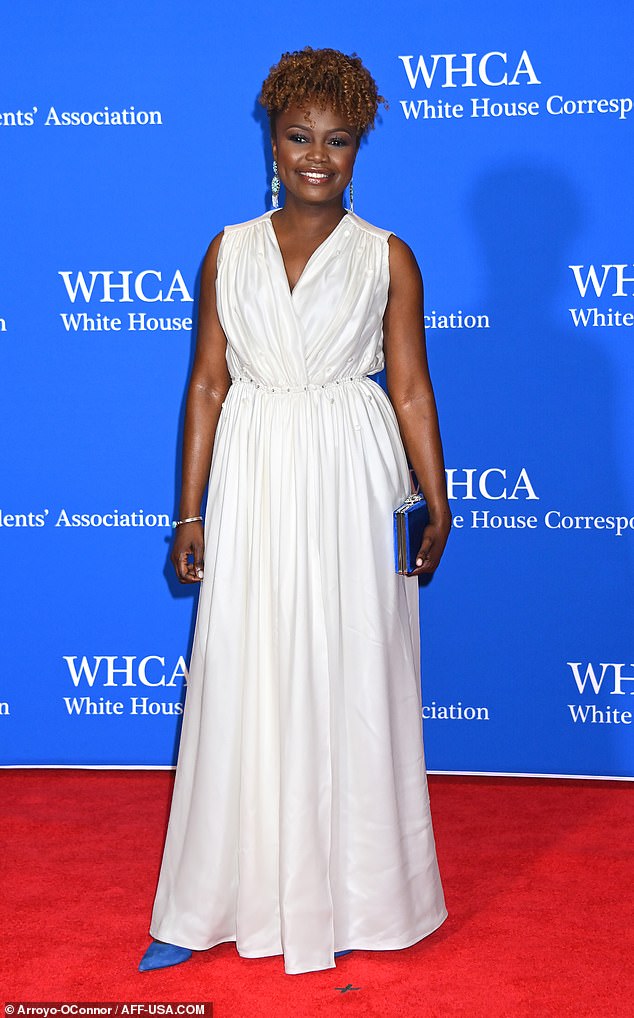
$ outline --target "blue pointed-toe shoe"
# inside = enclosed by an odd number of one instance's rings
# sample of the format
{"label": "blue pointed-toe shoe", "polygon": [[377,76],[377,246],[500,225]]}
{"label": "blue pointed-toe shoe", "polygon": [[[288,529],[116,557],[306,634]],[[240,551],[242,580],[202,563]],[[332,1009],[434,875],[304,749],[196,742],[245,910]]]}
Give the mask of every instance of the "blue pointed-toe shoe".
{"label": "blue pointed-toe shoe", "polygon": [[352,953],[352,949],[347,949],[349,950],[344,950],[336,952],[334,952],[334,957],[336,958],[347,954]]}
{"label": "blue pointed-toe shoe", "polygon": [[145,971],[169,967],[179,964],[188,960],[192,955],[192,950],[163,942],[153,941],[144,954],[138,966],[139,971]]}

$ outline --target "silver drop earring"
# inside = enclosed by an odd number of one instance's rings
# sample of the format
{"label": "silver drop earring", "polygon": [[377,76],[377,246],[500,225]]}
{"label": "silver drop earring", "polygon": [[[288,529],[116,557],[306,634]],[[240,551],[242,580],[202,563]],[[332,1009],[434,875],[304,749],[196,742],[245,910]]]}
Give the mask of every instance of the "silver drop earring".
{"label": "silver drop earring", "polygon": [[278,167],[275,159],[273,162],[273,172],[274,174],[271,182],[272,200],[272,205],[274,209],[278,209],[279,205],[279,197],[278,199],[281,184],[278,174]]}
{"label": "silver drop earring", "polygon": [[349,184],[349,211],[354,214],[354,197],[353,182],[352,177]]}

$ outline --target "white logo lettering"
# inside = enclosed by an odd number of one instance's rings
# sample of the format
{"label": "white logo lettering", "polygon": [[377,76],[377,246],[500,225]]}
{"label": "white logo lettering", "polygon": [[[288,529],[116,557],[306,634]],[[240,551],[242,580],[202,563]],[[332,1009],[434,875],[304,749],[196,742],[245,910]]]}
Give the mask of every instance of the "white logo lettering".
{"label": "white logo lettering", "polygon": [[[626,690],[621,687],[624,682],[634,682],[634,676],[623,675],[623,669],[628,666],[624,663],[599,663],[601,671],[598,677],[592,662],[587,663],[585,667],[585,674],[581,675],[582,662],[566,662],[571,670],[579,692],[583,695],[589,682],[596,696],[600,694],[607,674],[611,671],[614,680],[609,683],[614,687],[610,689],[610,695],[626,695]],[[634,695],[634,689],[627,691]]]}
{"label": "white logo lettering", "polygon": [[[524,49],[510,78],[507,70],[508,54],[498,51],[491,51],[484,54],[475,64],[477,53],[430,54],[430,66],[423,55],[419,55],[415,67],[413,67],[414,55],[399,55],[398,59],[402,62],[411,89],[416,89],[420,77],[428,89],[432,87],[441,61],[445,79],[441,81],[441,88],[459,88],[454,76],[464,77],[459,87],[476,87],[478,82],[491,87],[525,84],[537,85],[542,83],[537,77],[527,52]],[[489,64],[492,60],[498,67],[497,71],[489,70]],[[464,63],[454,63],[460,55]]]}
{"label": "white logo lettering", "polygon": [[[94,656],[90,665],[88,657],[83,656],[77,665],[78,656],[62,656],[67,665],[71,679],[76,688],[84,679],[89,687],[93,687],[98,678],[103,686],[110,687],[119,685],[131,687],[139,684],[152,687],[162,686],[172,687],[177,685],[177,680],[188,681],[188,670],[184,657],[180,656],[171,671],[165,668],[165,658],[153,654],[138,660],[136,656]],[[153,679],[149,678],[147,672],[149,662],[158,662],[159,668],[153,665]],[[117,665],[116,662],[123,662],[123,666]]]}
{"label": "white logo lettering", "polygon": [[[502,499],[517,500],[521,497],[519,492],[524,492],[524,498],[528,500],[538,500],[539,498],[532,485],[526,467],[522,469],[509,495],[507,484],[502,484],[499,480],[494,491],[494,481],[488,481],[495,475],[504,482],[507,476],[506,470],[499,468],[488,468],[480,473],[477,483],[477,489],[481,497],[490,500],[498,500]],[[478,496],[475,489],[477,472],[475,468],[460,469],[452,468],[446,470],[448,495],[449,499],[475,500]],[[456,493],[456,489],[464,489],[464,494],[460,495]],[[464,480],[456,479],[459,474],[464,475]]]}
{"label": "white logo lettering", "polygon": [[[160,271],[147,269],[135,274],[132,270],[106,271],[73,272],[66,270],[60,272],[70,302],[74,304],[80,295],[87,304],[95,299],[102,303],[132,303],[135,298],[145,303],[172,302],[178,299],[182,302],[192,302],[193,298],[188,289],[180,270],[176,270],[165,292],[162,286],[162,275]],[[145,281],[151,278],[155,281],[154,287]]]}
{"label": "white logo lettering", "polygon": [[[577,287],[581,296],[585,297],[589,286],[592,285],[596,296],[600,297],[613,270],[615,276],[616,288],[611,295],[615,297],[626,297],[631,294],[625,293],[625,283],[634,283],[634,277],[626,276],[624,271],[629,268],[629,264],[602,264],[600,268],[604,271],[600,280],[595,265],[589,265],[585,277],[581,274],[585,269],[584,265],[568,265],[573,273]],[[634,291],[631,295],[634,296]]]}

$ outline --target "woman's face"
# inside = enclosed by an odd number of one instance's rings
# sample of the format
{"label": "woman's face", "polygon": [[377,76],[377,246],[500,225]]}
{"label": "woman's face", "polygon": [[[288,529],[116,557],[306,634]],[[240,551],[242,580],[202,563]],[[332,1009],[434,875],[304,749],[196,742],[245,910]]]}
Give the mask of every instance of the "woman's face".
{"label": "woman's face", "polygon": [[278,165],[278,174],[286,190],[287,198],[307,205],[340,204],[342,195],[351,178],[358,147],[358,139],[354,129],[345,119],[343,115],[331,107],[321,109],[317,106],[303,110],[293,106],[277,115],[273,140],[273,153]]}

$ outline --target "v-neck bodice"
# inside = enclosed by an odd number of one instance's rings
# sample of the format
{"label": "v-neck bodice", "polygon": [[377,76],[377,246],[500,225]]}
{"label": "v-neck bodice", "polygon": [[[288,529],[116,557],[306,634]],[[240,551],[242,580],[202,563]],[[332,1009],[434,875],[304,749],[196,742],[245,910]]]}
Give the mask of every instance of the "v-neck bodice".
{"label": "v-neck bodice", "polygon": [[342,223],[347,217],[348,213],[344,211],[344,214],[336,225],[318,246],[314,250],[307,260],[293,287],[291,285],[278,236],[272,221],[275,214],[275,210],[271,210],[268,214],[268,221],[272,232],[282,265],[289,291],[292,296],[314,258],[318,255],[320,251],[337,233]]}
{"label": "v-neck bodice", "polygon": [[308,383],[322,385],[332,381],[377,372],[384,366],[382,321],[389,288],[389,232],[375,227],[349,211],[309,258],[298,281],[291,292],[279,243],[271,219],[270,211],[251,221],[226,227],[219,250],[216,287],[218,314],[227,339],[227,362],[232,379],[248,378],[264,388],[300,388]]}

